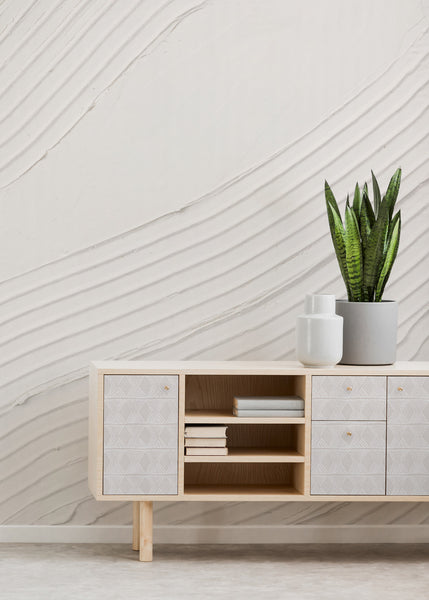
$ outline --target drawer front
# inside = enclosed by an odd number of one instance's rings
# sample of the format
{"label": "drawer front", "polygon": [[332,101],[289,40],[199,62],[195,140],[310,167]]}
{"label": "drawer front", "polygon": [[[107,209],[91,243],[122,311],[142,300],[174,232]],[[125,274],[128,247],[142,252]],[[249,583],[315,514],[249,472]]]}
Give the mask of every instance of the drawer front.
{"label": "drawer front", "polygon": [[312,422],[311,486],[311,495],[385,495],[385,464],[386,430],[385,422],[372,421],[366,422],[347,421],[337,422]]}
{"label": "drawer front", "polygon": [[313,398],[338,398],[371,399],[378,398],[385,399],[386,395],[386,377],[382,376],[344,376],[331,375],[327,376],[312,376],[312,394]]}
{"label": "drawer front", "polygon": [[103,493],[115,495],[139,494],[150,495],[177,494],[178,456],[178,376],[150,375],[105,375],[104,380],[104,434]]}
{"label": "drawer front", "polygon": [[312,376],[312,420],[338,421],[347,420],[386,420],[386,378],[380,376],[374,377],[356,376],[352,377],[340,376]]}
{"label": "drawer front", "polygon": [[429,495],[429,377],[389,377],[388,381],[387,446],[387,495]]}
{"label": "drawer front", "polygon": [[398,398],[398,399],[405,398],[420,398],[429,400],[429,377],[388,377],[388,395],[389,399]]}
{"label": "drawer front", "polygon": [[373,421],[363,422],[346,421],[324,422],[312,422],[312,449],[322,448],[329,449],[348,449],[350,448],[385,449],[386,439],[386,426],[384,422]]}
{"label": "drawer front", "polygon": [[111,398],[117,398],[121,399],[130,398],[178,398],[178,376],[174,375],[104,375],[104,399]]}

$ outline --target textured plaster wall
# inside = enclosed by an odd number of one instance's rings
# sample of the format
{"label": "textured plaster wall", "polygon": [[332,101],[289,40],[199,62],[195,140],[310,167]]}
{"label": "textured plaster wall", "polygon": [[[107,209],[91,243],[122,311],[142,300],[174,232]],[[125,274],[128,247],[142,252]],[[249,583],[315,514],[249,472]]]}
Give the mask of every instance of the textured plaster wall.
{"label": "textured plaster wall", "polygon": [[[290,359],[294,357],[294,325],[306,291],[343,293],[324,215],[323,181],[326,177],[341,199],[374,169],[384,188],[398,164],[404,172],[400,203],[404,222],[401,250],[386,296],[400,301],[399,358],[429,360],[429,273],[428,137],[429,9],[428,0],[312,0],[290,2],[282,0],[115,0],[4,0],[0,12],[0,524],[129,524],[130,505],[93,502],[87,488],[87,363],[92,359],[124,357],[134,359]],[[157,524],[337,524],[429,523],[428,505],[340,504],[158,504]]]}

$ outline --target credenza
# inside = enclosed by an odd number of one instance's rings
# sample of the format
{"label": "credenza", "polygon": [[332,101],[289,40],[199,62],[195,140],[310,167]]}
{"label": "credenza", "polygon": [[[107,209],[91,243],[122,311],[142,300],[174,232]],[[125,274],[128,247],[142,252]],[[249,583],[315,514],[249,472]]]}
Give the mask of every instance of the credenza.
{"label": "credenza", "polygon": [[[133,501],[133,548],[139,551],[140,561],[152,561],[152,501],[419,501],[429,501],[429,362],[399,362],[389,366],[338,366],[328,369],[306,368],[295,362],[172,362],[106,361],[90,363],[89,437],[89,487],[96,500]],[[235,396],[298,396],[304,400],[304,417],[235,417],[231,403]],[[227,456],[187,456],[184,451],[184,429],[186,424],[216,424],[228,426],[228,452]]]}

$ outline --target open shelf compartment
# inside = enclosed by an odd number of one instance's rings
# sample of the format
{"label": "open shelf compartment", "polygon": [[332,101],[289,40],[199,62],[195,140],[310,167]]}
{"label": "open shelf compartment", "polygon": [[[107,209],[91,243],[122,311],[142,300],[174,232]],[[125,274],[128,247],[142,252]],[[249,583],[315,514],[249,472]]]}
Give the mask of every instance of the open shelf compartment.
{"label": "open shelf compartment", "polygon": [[281,463],[300,463],[305,461],[304,432],[304,425],[295,425],[278,423],[274,424],[256,424],[234,423],[227,426],[227,438],[228,456],[217,456],[213,455],[205,456],[184,456],[185,462],[190,463],[204,462],[233,463],[245,462],[266,463],[276,462]]}
{"label": "open shelf compartment", "polygon": [[207,496],[233,495],[240,494],[251,496],[264,495],[302,495],[304,491],[304,463],[185,463],[184,494]]}
{"label": "open shelf compartment", "polygon": [[234,417],[232,410],[234,396],[270,396],[274,397],[295,395],[305,399],[305,376],[298,375],[294,376],[278,375],[206,375],[197,374],[186,376],[185,409],[185,423],[192,423],[265,423],[305,423],[304,417],[291,418],[281,417]]}

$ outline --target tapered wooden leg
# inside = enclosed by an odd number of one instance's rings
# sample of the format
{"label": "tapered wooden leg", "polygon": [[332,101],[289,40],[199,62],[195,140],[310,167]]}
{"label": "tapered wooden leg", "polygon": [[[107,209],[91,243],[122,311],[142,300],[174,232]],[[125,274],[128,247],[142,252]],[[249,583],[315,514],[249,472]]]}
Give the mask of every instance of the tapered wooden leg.
{"label": "tapered wooden leg", "polygon": [[133,504],[133,530],[132,549],[137,551],[139,550],[140,532],[140,511],[139,502],[135,501]]}
{"label": "tapered wooden leg", "polygon": [[143,501],[145,502],[140,502],[139,513],[140,539],[139,537],[139,561],[149,562],[152,561],[153,524],[153,503],[150,501]]}

